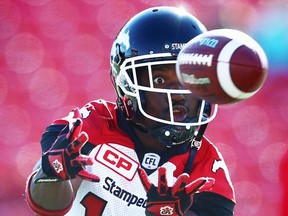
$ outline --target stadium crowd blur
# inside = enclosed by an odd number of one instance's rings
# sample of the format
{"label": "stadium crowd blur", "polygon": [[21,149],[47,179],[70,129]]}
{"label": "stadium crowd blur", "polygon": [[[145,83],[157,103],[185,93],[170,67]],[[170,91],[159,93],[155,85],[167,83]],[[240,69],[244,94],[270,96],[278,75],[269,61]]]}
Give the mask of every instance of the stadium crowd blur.
{"label": "stadium crowd blur", "polygon": [[64,116],[72,108],[83,105],[88,101],[99,98],[115,101],[115,95],[109,80],[109,57],[111,45],[117,32],[127,19],[141,10],[151,6],[164,5],[182,6],[199,18],[208,29],[223,28],[233,28],[244,31],[256,39],[267,53],[270,67],[268,78],[263,88],[251,99],[235,105],[221,106],[218,115],[208,128],[206,136],[211,137],[224,155],[234,183],[237,201],[235,216],[280,215],[288,200],[287,190],[288,178],[287,174],[288,160],[287,146],[288,120],[288,7],[287,0],[229,0],[196,0],[192,1],[166,0],[141,0],[137,1],[121,0],[56,0],[1,0],[0,7],[0,164],[0,215],[9,216],[19,215],[24,216],[32,215],[26,204],[24,197],[25,181],[40,154],[39,140],[42,132],[49,123],[56,118]]}

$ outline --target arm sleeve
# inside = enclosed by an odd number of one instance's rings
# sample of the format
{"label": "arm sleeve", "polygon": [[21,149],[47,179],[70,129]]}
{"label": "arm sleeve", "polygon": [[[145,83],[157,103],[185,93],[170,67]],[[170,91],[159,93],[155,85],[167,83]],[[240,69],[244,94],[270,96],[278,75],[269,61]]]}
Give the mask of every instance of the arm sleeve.
{"label": "arm sleeve", "polygon": [[232,201],[218,194],[210,192],[200,192],[202,193],[197,193],[194,195],[194,199],[193,204],[190,209],[193,212],[197,214],[197,216],[232,216],[234,215],[234,211],[235,203]]}

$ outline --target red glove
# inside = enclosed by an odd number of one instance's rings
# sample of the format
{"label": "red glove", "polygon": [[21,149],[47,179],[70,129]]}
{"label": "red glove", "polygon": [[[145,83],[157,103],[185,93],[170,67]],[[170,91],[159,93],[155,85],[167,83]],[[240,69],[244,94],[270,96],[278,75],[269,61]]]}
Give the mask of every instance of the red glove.
{"label": "red glove", "polygon": [[91,174],[84,169],[84,166],[93,164],[92,158],[79,154],[82,147],[88,140],[88,136],[85,132],[81,132],[83,123],[81,119],[77,119],[73,126],[67,135],[60,135],[49,150],[42,155],[42,168],[43,172],[47,175],[47,177],[36,179],[35,183],[54,182],[72,179],[78,176],[86,180],[97,182],[100,180],[98,176]]}
{"label": "red glove", "polygon": [[202,177],[195,180],[191,182],[188,174],[184,173],[179,176],[176,181],[172,187],[168,187],[167,183],[166,174],[166,168],[160,167],[158,170],[158,188],[150,182],[146,173],[142,168],[139,168],[139,173],[141,181],[147,193],[147,200],[146,215],[152,216],[153,215],[173,215],[171,216],[179,215],[183,215],[191,206],[193,202],[193,197],[194,193],[209,190],[213,187],[215,180],[212,178],[206,177]]}

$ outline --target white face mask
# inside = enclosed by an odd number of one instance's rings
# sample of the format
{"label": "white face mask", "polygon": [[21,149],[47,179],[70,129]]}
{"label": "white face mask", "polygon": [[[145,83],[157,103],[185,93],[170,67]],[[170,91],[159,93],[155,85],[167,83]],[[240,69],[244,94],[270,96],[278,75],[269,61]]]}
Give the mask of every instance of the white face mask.
{"label": "white face mask", "polygon": [[[172,58],[172,55],[169,53],[162,53],[160,54],[151,54],[143,56],[138,56],[129,58],[124,61],[121,66],[120,71],[116,79],[116,85],[120,88],[123,93],[129,97],[136,98],[137,104],[137,108],[141,113],[145,117],[154,121],[166,124],[178,126],[184,126],[188,129],[192,126],[199,126],[208,123],[214,119],[217,113],[218,105],[209,105],[209,113],[207,113],[207,103],[201,99],[196,116],[192,118],[185,119],[175,116],[175,111],[173,107],[172,100],[172,95],[175,94],[187,95],[192,94],[191,91],[181,88],[155,88],[153,82],[153,75],[152,66],[158,65],[162,65],[175,64],[177,60],[162,60]],[[167,99],[168,107],[168,116],[163,117],[161,114],[154,115],[146,111],[141,99],[141,92],[147,92],[147,94],[152,92],[166,95]],[[136,69],[140,67],[147,67],[149,79],[149,85],[144,86],[139,83],[138,82]],[[131,79],[127,71],[131,74]]]}

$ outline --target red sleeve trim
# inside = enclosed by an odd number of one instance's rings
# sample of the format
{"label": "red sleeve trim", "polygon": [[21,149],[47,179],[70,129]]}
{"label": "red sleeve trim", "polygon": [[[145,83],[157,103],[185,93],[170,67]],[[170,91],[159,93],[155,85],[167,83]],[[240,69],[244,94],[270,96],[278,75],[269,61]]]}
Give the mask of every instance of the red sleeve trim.
{"label": "red sleeve trim", "polygon": [[26,185],[25,195],[27,203],[31,210],[36,213],[40,216],[62,216],[66,214],[71,208],[73,203],[73,199],[72,201],[69,205],[69,206],[64,209],[60,210],[49,210],[45,209],[34,202],[31,196],[30,192],[30,188],[31,182],[34,176],[37,174],[38,170],[38,169],[35,171],[28,177]]}

